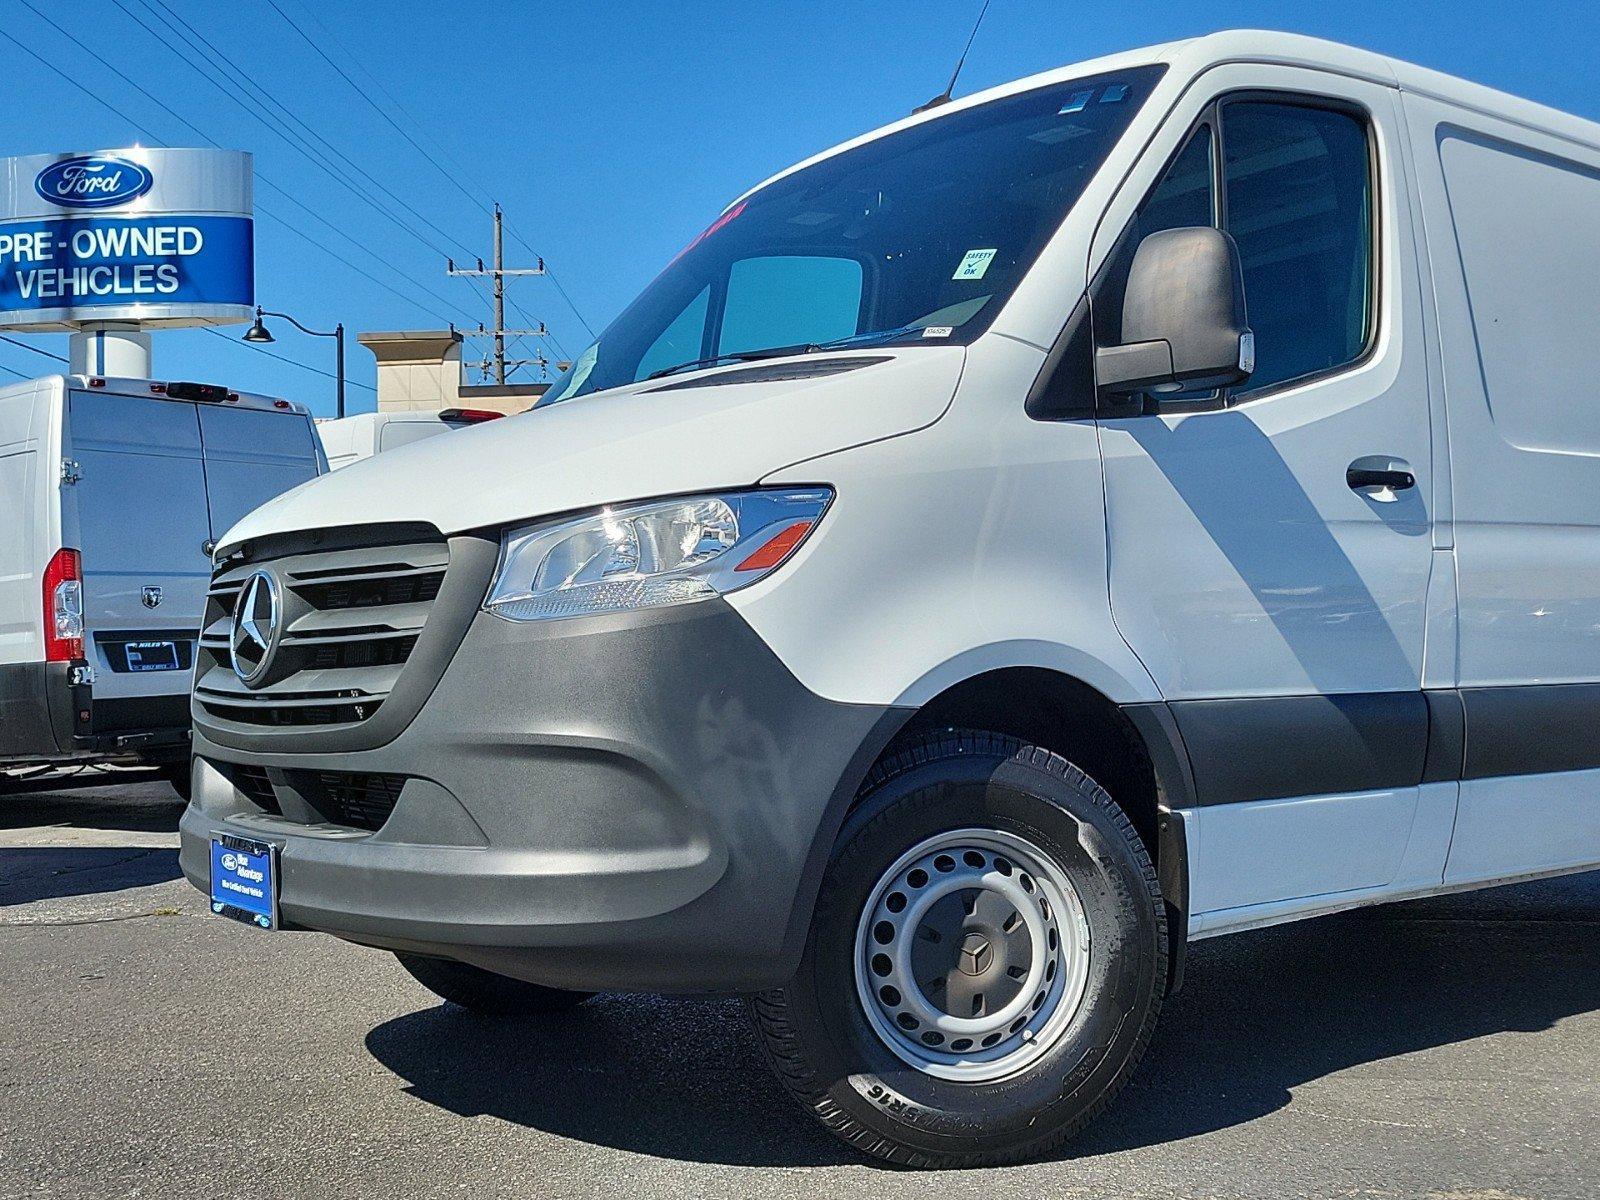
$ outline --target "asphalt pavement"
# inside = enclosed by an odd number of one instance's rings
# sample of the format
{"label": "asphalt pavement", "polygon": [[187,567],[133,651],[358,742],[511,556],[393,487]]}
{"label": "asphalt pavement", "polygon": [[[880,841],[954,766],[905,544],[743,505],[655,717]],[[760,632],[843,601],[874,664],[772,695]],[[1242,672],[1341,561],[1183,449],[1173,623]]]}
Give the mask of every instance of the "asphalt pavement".
{"label": "asphalt pavement", "polygon": [[1429,1200],[1594,1200],[1600,1180],[1600,874],[1358,912],[1199,944],[1135,1083],[1086,1135],[1053,1160],[1014,1168],[929,1175],[867,1163],[814,1127],[770,1079],[737,1001],[605,995],[560,1018],[491,1021],[436,1002],[386,955],[307,933],[266,934],[213,917],[176,867],[178,801],[163,784],[146,783],[0,798],[0,1197],[503,1197],[960,1197],[1425,1198]]}

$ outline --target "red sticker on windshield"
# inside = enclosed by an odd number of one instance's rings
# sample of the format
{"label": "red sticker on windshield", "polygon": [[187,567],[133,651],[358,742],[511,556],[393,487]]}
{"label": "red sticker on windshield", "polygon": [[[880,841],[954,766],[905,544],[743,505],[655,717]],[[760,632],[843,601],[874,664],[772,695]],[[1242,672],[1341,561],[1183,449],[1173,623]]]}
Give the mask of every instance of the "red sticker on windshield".
{"label": "red sticker on windshield", "polygon": [[720,216],[709,226],[678,253],[672,261],[675,262],[695,247],[737,218],[745,210],[747,202],[741,201]]}

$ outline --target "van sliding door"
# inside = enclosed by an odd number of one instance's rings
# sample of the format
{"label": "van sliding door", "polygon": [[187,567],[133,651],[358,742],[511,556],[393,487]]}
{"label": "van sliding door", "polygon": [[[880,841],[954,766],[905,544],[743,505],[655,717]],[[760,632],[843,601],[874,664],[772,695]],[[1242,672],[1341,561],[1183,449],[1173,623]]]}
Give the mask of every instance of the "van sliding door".
{"label": "van sliding door", "polygon": [[1600,402],[1600,345],[1595,324],[1600,302],[1600,152],[1579,141],[1409,93],[1405,99],[1435,285],[1453,475],[1454,556],[1459,584],[1459,681],[1465,717],[1464,782],[1445,882],[1465,884],[1600,865]]}

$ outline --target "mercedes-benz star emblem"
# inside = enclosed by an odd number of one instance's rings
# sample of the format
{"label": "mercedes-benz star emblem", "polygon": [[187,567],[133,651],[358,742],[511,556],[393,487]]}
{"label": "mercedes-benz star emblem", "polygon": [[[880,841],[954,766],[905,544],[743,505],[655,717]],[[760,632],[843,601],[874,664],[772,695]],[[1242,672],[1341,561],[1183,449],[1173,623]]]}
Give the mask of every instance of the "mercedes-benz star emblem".
{"label": "mercedes-benz star emblem", "polygon": [[253,686],[265,673],[276,637],[280,614],[278,586],[273,576],[265,571],[258,571],[247,579],[236,603],[229,642],[232,667],[237,676],[248,686]]}
{"label": "mercedes-benz star emblem", "polygon": [[980,933],[972,932],[964,938],[959,951],[959,970],[970,976],[978,976],[987,971],[993,959],[993,951],[989,940]]}

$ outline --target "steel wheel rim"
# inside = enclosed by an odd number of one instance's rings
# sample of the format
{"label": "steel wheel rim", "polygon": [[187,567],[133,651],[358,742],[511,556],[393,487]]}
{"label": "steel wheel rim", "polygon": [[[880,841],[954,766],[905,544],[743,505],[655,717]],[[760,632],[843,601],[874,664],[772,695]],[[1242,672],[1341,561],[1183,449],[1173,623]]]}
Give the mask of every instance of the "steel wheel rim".
{"label": "steel wheel rim", "polygon": [[1077,1014],[1089,981],[1089,928],[1080,897],[1063,870],[1035,844],[1015,834],[994,829],[968,828],[936,834],[903,853],[880,877],[865,902],[856,929],[853,964],[858,998],[870,1026],[886,1047],[906,1064],[932,1077],[982,1083],[1021,1071],[1054,1047]]}

